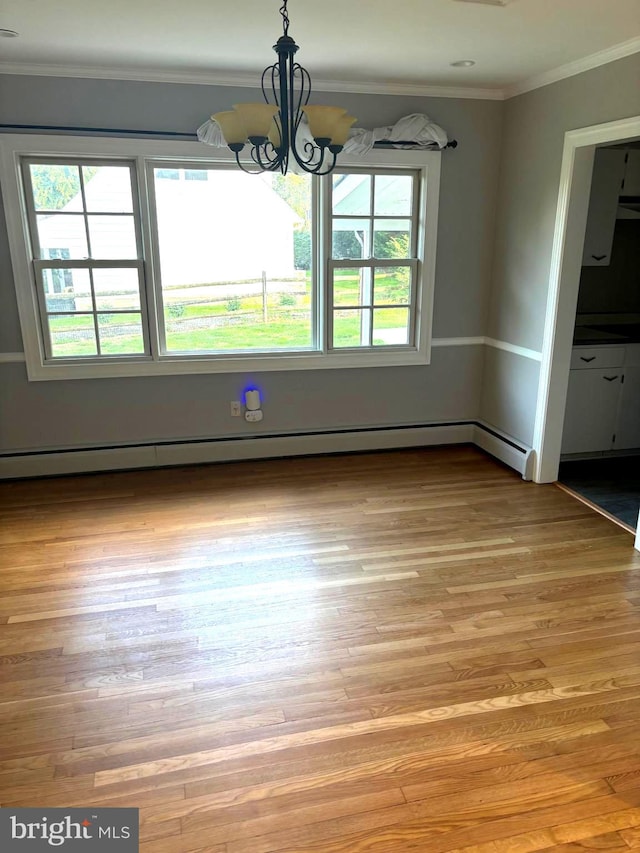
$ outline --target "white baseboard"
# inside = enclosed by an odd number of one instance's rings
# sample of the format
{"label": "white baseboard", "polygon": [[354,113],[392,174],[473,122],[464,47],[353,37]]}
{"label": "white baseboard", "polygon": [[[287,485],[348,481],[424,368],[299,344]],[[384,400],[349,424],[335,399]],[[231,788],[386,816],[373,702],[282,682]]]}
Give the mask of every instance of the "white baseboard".
{"label": "white baseboard", "polygon": [[377,429],[348,432],[209,441],[181,442],[171,444],[24,454],[17,454],[0,458],[0,479],[22,478],[101,471],[182,465],[316,454],[351,452],[421,446],[468,443],[474,441],[474,423],[452,424],[395,429]]}
{"label": "white baseboard", "polygon": [[11,479],[128,469],[151,467],[157,465],[154,446],[143,447],[136,447],[78,450],[58,452],[19,454],[0,458],[0,479]]}
{"label": "white baseboard", "polygon": [[463,443],[472,441],[473,424],[459,425],[420,427],[404,429],[393,429],[274,437],[188,444],[161,445],[156,448],[158,462],[160,466],[266,458],[388,449],[407,447]]}
{"label": "white baseboard", "polygon": [[0,458],[0,479],[26,478],[103,471],[159,467],[321,454],[369,451],[399,448],[473,443],[520,473],[524,479],[532,479],[533,452],[485,425],[470,422],[457,424],[305,434],[285,436],[271,436],[224,440],[177,442],[172,444],[59,451],[11,455]]}
{"label": "white baseboard", "polygon": [[479,447],[520,473],[525,480],[531,480],[533,475],[534,451],[530,448],[516,443],[506,437],[501,437],[493,429],[489,430],[485,425],[475,424],[473,442]]}

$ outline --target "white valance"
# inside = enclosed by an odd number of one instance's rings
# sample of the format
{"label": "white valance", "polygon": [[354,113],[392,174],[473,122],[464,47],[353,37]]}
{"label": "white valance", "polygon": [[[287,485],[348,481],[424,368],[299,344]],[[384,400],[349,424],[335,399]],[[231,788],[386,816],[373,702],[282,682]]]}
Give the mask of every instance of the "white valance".
{"label": "white valance", "polygon": [[448,142],[448,137],[445,131],[425,114],[412,114],[402,118],[393,125],[367,130],[363,128],[353,128],[344,147],[345,152],[357,154],[364,154],[371,150],[377,142],[392,143],[391,147],[400,148],[413,148],[442,149],[446,147]]}

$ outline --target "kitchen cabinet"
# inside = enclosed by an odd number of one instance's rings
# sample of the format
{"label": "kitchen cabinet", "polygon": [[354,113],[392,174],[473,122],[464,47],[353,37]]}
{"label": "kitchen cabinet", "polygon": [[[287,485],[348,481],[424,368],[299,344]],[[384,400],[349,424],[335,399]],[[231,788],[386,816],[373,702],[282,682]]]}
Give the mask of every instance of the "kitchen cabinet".
{"label": "kitchen cabinet", "polygon": [[608,346],[574,347],[572,354],[562,445],[562,454],[574,454],[640,448],[640,345],[631,344],[626,346]]}
{"label": "kitchen cabinet", "polygon": [[605,450],[612,447],[616,425],[621,384],[622,369],[603,369],[574,370],[570,372],[562,446],[562,453],[582,453]]}
{"label": "kitchen cabinet", "polygon": [[626,166],[625,160],[627,152],[623,149],[598,149],[595,154],[582,263],[583,266],[607,266],[610,262],[618,204]]}
{"label": "kitchen cabinet", "polygon": [[620,397],[619,414],[615,430],[615,441],[613,445],[614,449],[621,450],[640,447],[640,366],[624,368],[624,381],[621,387]]}
{"label": "kitchen cabinet", "polygon": [[572,371],[577,369],[615,368],[620,367],[624,364],[625,356],[625,346],[606,346],[595,346],[573,347],[570,366]]}

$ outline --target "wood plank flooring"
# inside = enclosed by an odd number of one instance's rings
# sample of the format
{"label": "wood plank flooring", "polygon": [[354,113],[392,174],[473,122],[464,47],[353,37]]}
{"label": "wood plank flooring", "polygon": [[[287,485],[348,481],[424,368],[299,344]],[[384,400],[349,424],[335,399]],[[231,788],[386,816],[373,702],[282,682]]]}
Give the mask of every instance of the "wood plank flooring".
{"label": "wood plank flooring", "polygon": [[460,447],[81,476],[0,484],[0,802],[2,806],[137,806],[140,810],[142,853],[484,853],[640,849],[640,558],[631,536],[557,488],[528,483],[473,448]]}

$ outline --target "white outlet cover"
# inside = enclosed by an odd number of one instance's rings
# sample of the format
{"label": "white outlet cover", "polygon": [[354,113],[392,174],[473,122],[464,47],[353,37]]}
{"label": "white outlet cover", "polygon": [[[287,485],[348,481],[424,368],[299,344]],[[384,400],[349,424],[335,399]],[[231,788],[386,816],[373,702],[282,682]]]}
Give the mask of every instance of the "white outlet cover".
{"label": "white outlet cover", "polygon": [[263,414],[262,410],[249,410],[245,412],[245,420],[252,423],[261,421],[263,418]]}

